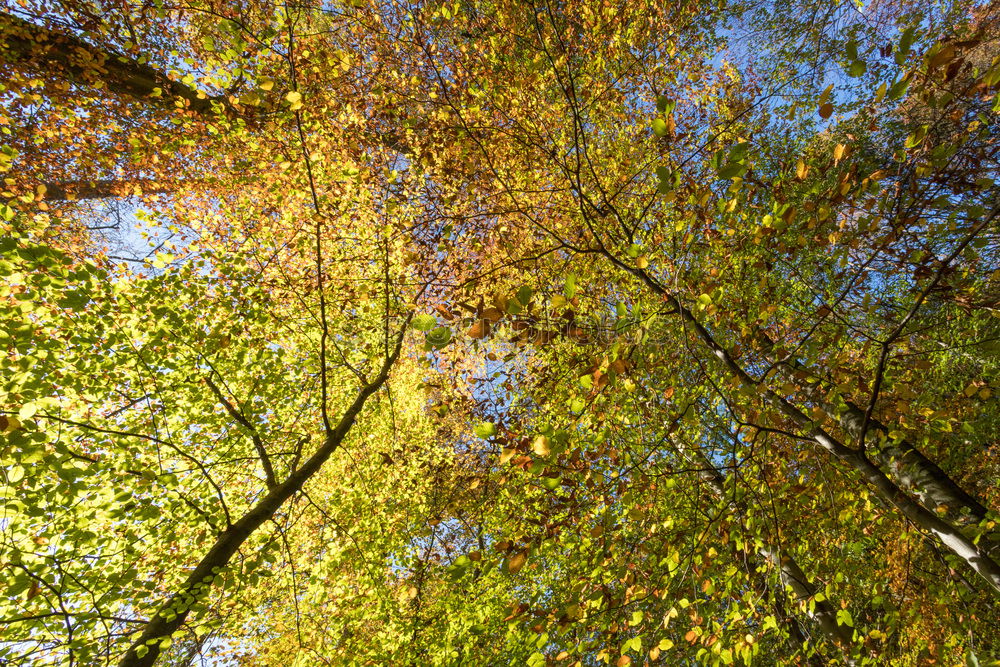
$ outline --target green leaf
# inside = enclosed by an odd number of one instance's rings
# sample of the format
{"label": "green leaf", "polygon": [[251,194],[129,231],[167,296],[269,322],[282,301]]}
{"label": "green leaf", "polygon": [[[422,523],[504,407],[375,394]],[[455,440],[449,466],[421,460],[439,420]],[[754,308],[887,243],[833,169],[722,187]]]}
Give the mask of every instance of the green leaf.
{"label": "green leaf", "polygon": [[908,54],[916,38],[916,32],[915,27],[911,26],[904,31],[901,37],[898,47],[898,53],[904,56]]}
{"label": "green leaf", "polygon": [[676,101],[663,96],[658,96],[656,99],[657,110],[662,113],[667,114],[671,113],[676,107]]}
{"label": "green leaf", "polygon": [[426,335],[426,339],[429,344],[437,348],[442,348],[450,342],[452,334],[451,330],[447,327],[441,326],[429,331]]}
{"label": "green leaf", "polygon": [[474,430],[477,437],[485,439],[489,438],[495,435],[497,431],[495,423],[490,422],[482,422],[476,426]]}
{"label": "green leaf", "polygon": [[668,131],[667,125],[663,119],[657,118],[652,123],[652,129],[654,133],[657,137],[663,137],[667,135]]}
{"label": "green leaf", "polygon": [[853,627],[853,620],[851,615],[849,611],[845,609],[841,609],[837,611],[837,621],[839,625],[843,625],[849,627]]}
{"label": "green leaf", "polygon": [[437,325],[437,320],[433,315],[427,314],[421,314],[414,317],[411,322],[411,328],[421,331],[429,331]]}
{"label": "green leaf", "polygon": [[851,77],[856,78],[862,76],[867,70],[867,64],[863,61],[857,60],[850,64],[847,69],[847,74]]}
{"label": "green leaf", "polygon": [[742,175],[747,167],[740,163],[728,163],[718,171],[719,178],[725,180],[735,178]]}
{"label": "green leaf", "polygon": [[904,78],[892,84],[888,91],[887,96],[889,100],[896,100],[902,97],[905,93],[908,87],[909,83],[908,79]]}
{"label": "green leaf", "polygon": [[14,465],[7,470],[7,482],[10,484],[15,484],[24,478],[25,470],[22,465]]}
{"label": "green leaf", "polygon": [[852,40],[847,43],[845,47],[845,51],[847,55],[850,60],[854,61],[858,60],[857,44],[856,40]]}
{"label": "green leaf", "polygon": [[574,273],[570,273],[566,279],[564,293],[567,300],[571,300],[575,297],[577,290],[577,275]]}

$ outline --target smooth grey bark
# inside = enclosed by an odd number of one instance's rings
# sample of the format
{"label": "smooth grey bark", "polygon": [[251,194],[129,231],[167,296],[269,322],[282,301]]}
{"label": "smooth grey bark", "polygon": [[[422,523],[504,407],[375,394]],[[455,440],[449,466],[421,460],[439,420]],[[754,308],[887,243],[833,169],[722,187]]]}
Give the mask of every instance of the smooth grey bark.
{"label": "smooth grey bark", "polygon": [[[815,597],[817,591],[816,587],[790,554],[764,546],[758,549],[758,554],[777,569],[781,583],[793,593],[795,602]],[[824,636],[839,646],[844,652],[848,664],[856,664],[850,657],[850,652],[853,645],[853,631],[837,622],[836,611],[826,599],[814,602],[814,607],[811,611],[806,605],[806,613],[817,625]],[[700,468],[700,477],[720,499],[725,498],[725,478],[713,463],[699,450],[694,447],[692,457]],[[741,515],[746,515],[746,508],[737,503],[736,508]],[[748,562],[753,562],[751,555],[747,553]]]}
{"label": "smooth grey bark", "polygon": [[1000,564],[992,558],[987,548],[978,545],[956,527],[917,502],[860,451],[847,446],[816,424],[803,412],[780,394],[752,378],[726,349],[719,344],[694,314],[677,296],[664,288],[643,270],[627,265],[603,248],[599,252],[620,269],[636,277],[661,298],[706,347],[728,375],[744,386],[754,390],[766,401],[807,433],[812,440],[829,453],[854,469],[875,491],[877,495],[893,506],[904,516],[916,525],[935,536],[943,545],[984,579],[996,593],[1000,595]]}
{"label": "smooth grey bark", "polygon": [[[960,525],[977,524],[985,519],[988,509],[977,499],[963,489],[935,463],[929,459],[909,440],[894,441],[889,435],[889,428],[874,417],[870,417],[865,432],[865,449],[879,465],[884,467],[901,486],[919,498],[922,504],[936,511],[942,511],[952,520]],[[771,360],[788,377],[793,380],[797,371],[817,380],[802,387],[830,420],[836,423],[857,442],[861,435],[865,420],[865,411],[853,402],[845,400],[841,406],[827,399],[830,392],[830,386],[798,360]],[[774,351],[774,343],[761,332],[757,338],[764,354],[770,357]]]}
{"label": "smooth grey bark", "polygon": [[[164,603],[120,661],[120,667],[149,667],[155,663],[160,653],[161,642],[172,635],[185,621],[193,605],[206,594],[217,576],[246,541],[261,525],[271,518],[284,503],[299,491],[341,445],[369,397],[386,383],[391,368],[399,357],[408,318],[392,352],[384,361],[378,376],[365,385],[334,427],[327,431],[323,443],[315,453],[278,485],[271,488],[263,498],[237,521],[224,531],[175,593]],[[146,647],[147,651],[140,655],[140,647]]]}

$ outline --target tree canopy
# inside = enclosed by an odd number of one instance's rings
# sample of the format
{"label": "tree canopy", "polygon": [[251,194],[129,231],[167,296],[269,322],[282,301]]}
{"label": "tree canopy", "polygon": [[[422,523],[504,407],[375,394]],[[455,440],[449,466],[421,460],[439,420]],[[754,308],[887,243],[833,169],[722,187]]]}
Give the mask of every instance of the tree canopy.
{"label": "tree canopy", "polygon": [[995,4],[975,2],[536,0],[217,2],[6,0],[0,23],[0,662],[13,665],[524,665],[1000,665],[1000,141],[1000,15]]}

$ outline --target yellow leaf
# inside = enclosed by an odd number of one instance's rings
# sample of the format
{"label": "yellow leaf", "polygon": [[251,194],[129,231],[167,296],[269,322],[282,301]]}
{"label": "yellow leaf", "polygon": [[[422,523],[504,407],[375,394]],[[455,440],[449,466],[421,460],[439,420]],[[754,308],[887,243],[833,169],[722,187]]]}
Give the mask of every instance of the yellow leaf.
{"label": "yellow leaf", "polygon": [[539,456],[548,456],[551,451],[550,443],[548,437],[541,435],[535,437],[532,447],[535,454]]}
{"label": "yellow leaf", "polygon": [[515,574],[521,570],[526,563],[527,557],[527,552],[523,551],[516,554],[509,559],[507,565],[507,571],[511,574]]}
{"label": "yellow leaf", "polygon": [[290,110],[296,111],[302,108],[302,98],[301,94],[296,91],[291,91],[286,94],[285,99],[290,105]]}
{"label": "yellow leaf", "polygon": [[845,153],[846,149],[846,145],[839,143],[835,147],[833,153],[835,163],[839,163],[839,162],[843,157]]}

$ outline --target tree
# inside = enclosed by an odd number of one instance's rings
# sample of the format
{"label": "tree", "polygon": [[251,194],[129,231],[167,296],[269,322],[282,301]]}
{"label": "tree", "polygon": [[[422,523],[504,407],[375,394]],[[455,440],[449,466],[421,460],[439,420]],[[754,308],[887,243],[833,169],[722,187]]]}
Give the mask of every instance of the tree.
{"label": "tree", "polygon": [[[997,28],[991,8],[973,4],[872,6],[559,3],[203,5],[132,7],[86,2],[9,6],[0,20],[5,170],[3,261],[5,409],[0,414],[6,592],[0,599],[1,655],[14,663],[191,664],[203,655],[231,664],[476,663],[923,664],[1000,656],[994,619],[1000,579],[995,417],[997,253]],[[111,204],[134,230],[103,236],[93,211]]]}

